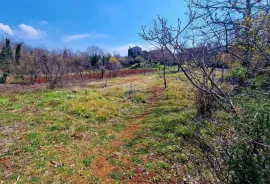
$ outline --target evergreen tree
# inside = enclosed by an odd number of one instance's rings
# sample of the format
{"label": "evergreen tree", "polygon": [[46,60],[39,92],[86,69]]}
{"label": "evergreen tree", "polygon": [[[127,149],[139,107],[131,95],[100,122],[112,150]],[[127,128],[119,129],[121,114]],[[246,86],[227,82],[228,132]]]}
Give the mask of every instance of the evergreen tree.
{"label": "evergreen tree", "polygon": [[0,77],[0,84],[6,84],[6,80],[8,75],[6,74],[8,73],[3,73],[2,77]]}
{"label": "evergreen tree", "polygon": [[23,45],[23,41],[22,43],[20,43],[16,46],[16,50],[15,55],[16,64],[19,65],[21,56],[21,46]]}
{"label": "evergreen tree", "polygon": [[5,58],[5,46],[3,46],[1,51],[0,58],[0,66],[2,66],[3,65],[5,61],[4,62]]}
{"label": "evergreen tree", "polygon": [[68,56],[67,49],[65,49],[63,53],[63,57],[65,60]]}
{"label": "evergreen tree", "polygon": [[5,53],[6,51],[5,55],[6,53],[6,59],[9,61],[13,59],[13,55],[12,50],[10,43],[10,39],[6,38]]}
{"label": "evergreen tree", "polygon": [[100,58],[97,54],[94,54],[91,58],[91,64],[92,66],[96,66],[97,63]]}
{"label": "evergreen tree", "polygon": [[9,64],[9,62],[13,59],[13,55],[12,50],[10,44],[10,39],[6,38],[6,41],[5,46],[3,46],[1,53],[1,64]]}

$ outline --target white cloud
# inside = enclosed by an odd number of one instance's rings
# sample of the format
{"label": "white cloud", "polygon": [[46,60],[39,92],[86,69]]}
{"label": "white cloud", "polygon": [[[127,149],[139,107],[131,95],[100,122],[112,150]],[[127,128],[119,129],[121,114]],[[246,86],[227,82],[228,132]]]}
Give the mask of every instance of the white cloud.
{"label": "white cloud", "polygon": [[45,25],[50,24],[46,21],[40,21],[39,23],[42,25]]}
{"label": "white cloud", "polygon": [[0,23],[0,32],[6,33],[7,34],[11,36],[13,35],[13,31],[12,30],[8,25],[3,25],[5,24]]}
{"label": "white cloud", "polygon": [[63,37],[62,40],[64,42],[69,42],[78,40],[88,38],[94,38],[92,39],[99,38],[106,38],[110,36],[103,34],[89,33],[91,34],[82,34],[68,35]]}
{"label": "white cloud", "polygon": [[20,24],[19,27],[21,31],[24,35],[26,38],[31,39],[38,39],[43,37],[46,36],[46,33],[34,28],[31,26],[23,24]]}
{"label": "white cloud", "polygon": [[89,35],[87,34],[76,34],[74,35],[64,36],[62,40],[64,41],[62,42],[69,42],[82,39],[89,37]]}

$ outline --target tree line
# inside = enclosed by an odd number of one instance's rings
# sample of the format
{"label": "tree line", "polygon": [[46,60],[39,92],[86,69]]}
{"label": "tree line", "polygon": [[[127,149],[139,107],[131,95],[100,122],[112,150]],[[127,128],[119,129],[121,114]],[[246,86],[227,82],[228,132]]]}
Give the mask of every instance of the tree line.
{"label": "tree line", "polygon": [[14,83],[24,82],[26,77],[30,78],[33,85],[39,77],[44,76],[49,82],[50,88],[54,88],[57,84],[61,82],[64,76],[71,74],[81,75],[85,72],[101,72],[103,78],[106,70],[115,70],[123,68],[135,67],[140,67],[140,63],[145,61],[142,57],[130,58],[121,57],[116,51],[113,55],[104,49],[97,46],[90,46],[83,52],[74,52],[70,49],[55,49],[37,48],[26,45],[23,43],[15,43],[12,44],[10,39],[6,38],[2,43],[0,59],[0,75],[1,73],[0,82],[4,85],[7,81],[7,77],[11,75],[14,79]]}

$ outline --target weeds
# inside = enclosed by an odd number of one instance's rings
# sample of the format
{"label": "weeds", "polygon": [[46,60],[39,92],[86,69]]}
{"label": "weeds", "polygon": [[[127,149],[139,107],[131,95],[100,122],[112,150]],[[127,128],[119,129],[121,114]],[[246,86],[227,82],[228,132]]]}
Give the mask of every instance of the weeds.
{"label": "weeds", "polygon": [[114,172],[112,173],[111,174],[111,178],[115,179],[113,180],[118,180],[122,177],[122,173],[118,172]]}
{"label": "weeds", "polygon": [[[105,88],[97,82],[86,85],[92,88],[76,88],[76,93],[72,93],[73,89],[62,89],[57,91],[49,90],[38,90],[13,94],[1,94],[0,97],[0,139],[0,150],[1,154],[0,169],[0,182],[9,183],[14,183],[20,175],[18,183],[47,183],[60,182],[65,183],[68,181],[74,182],[78,181],[87,182],[101,182],[103,179],[91,175],[92,171],[92,162],[96,159],[97,149],[108,149],[112,140],[122,139],[121,133],[133,117],[140,113],[144,107],[142,104],[131,100],[124,94],[128,90],[129,80],[133,81],[134,86],[134,90],[138,90],[137,94],[140,99],[148,97],[145,92],[154,80],[154,74],[143,76],[136,76],[115,78],[108,81],[109,86]],[[112,158],[111,165],[122,165],[121,161]],[[116,180],[121,179],[122,173],[115,173],[111,176]]]}
{"label": "weeds", "polygon": [[92,163],[96,157],[97,156],[93,155],[92,156],[84,158],[82,161],[82,163],[85,164],[83,165],[87,167],[91,166]]}

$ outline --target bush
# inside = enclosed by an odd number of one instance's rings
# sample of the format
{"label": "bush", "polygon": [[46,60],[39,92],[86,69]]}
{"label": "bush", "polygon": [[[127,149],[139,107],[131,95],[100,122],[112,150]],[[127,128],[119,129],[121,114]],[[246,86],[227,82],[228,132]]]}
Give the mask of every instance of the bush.
{"label": "bush", "polygon": [[82,161],[83,165],[87,167],[91,166],[92,163],[96,157],[97,156],[93,155],[89,157],[85,157]]}
{"label": "bush", "polygon": [[238,68],[233,68],[231,72],[227,75],[227,79],[232,80],[235,82],[243,83],[247,77],[248,72],[247,68],[241,67],[236,67]]}
{"label": "bush", "polygon": [[3,73],[2,77],[0,77],[0,84],[5,84],[6,83],[7,75],[8,77],[7,73]]}
{"label": "bush", "polygon": [[213,109],[214,111],[214,106],[215,100],[211,95],[203,91],[198,90],[194,92],[195,96],[195,103],[197,110],[197,116],[199,116],[210,117],[212,114]]}
{"label": "bush", "polygon": [[118,172],[114,172],[112,173],[111,174],[111,178],[115,179],[113,180],[118,180],[122,177],[122,173]]}
{"label": "bush", "polygon": [[254,153],[254,146],[246,142],[236,146],[231,149],[231,152],[229,160],[227,163],[229,166],[230,170],[232,173],[232,183],[250,183],[263,184],[270,183],[270,179],[269,156],[268,158],[263,154]]}
{"label": "bush", "polygon": [[127,60],[129,64],[129,68],[133,69],[138,68],[142,67],[141,66],[141,63],[145,62],[144,61],[144,60],[141,56],[137,56],[135,59],[131,59],[133,58]]}
{"label": "bush", "polygon": [[128,68],[133,69],[140,68],[140,63],[137,63],[132,65]]}
{"label": "bush", "polygon": [[270,157],[269,153],[270,137],[270,101],[264,96],[262,92],[247,91],[241,94],[239,101],[242,108],[242,114],[245,114],[245,116],[236,118],[235,128],[237,128],[237,132],[238,138],[229,152],[230,152],[227,162],[230,171],[232,176],[232,183],[255,183],[259,184],[270,183]]}
{"label": "bush", "polygon": [[17,75],[10,80],[8,81],[12,84],[25,84],[25,79],[23,75]]}

